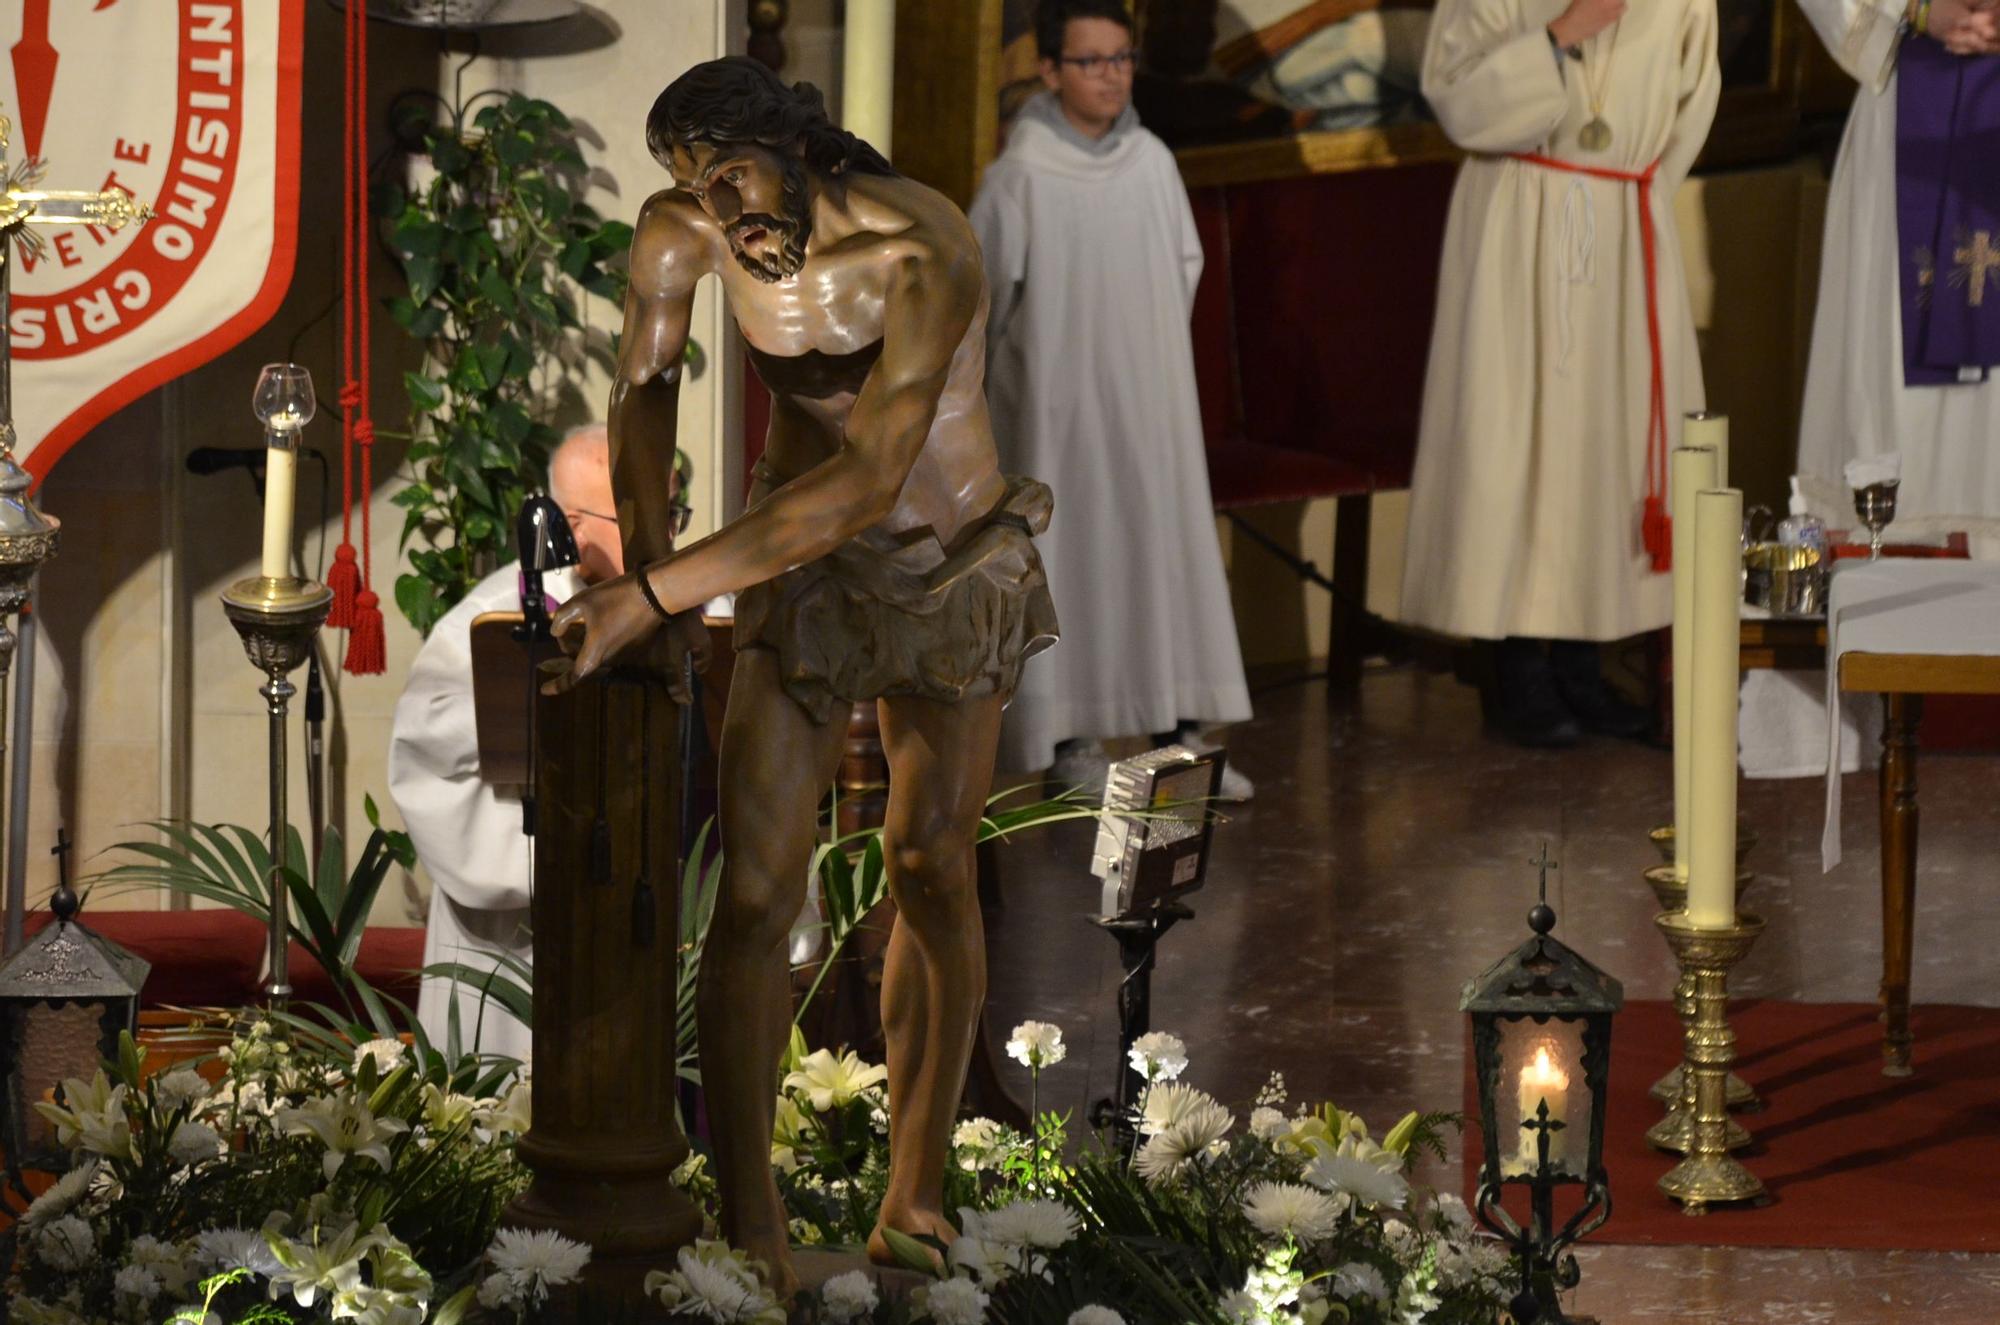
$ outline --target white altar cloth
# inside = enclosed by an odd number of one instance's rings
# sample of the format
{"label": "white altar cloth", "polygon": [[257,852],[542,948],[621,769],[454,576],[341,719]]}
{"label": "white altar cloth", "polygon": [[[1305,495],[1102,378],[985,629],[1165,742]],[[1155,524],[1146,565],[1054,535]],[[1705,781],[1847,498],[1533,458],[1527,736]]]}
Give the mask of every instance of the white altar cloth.
{"label": "white altar cloth", "polygon": [[2000,563],[1916,558],[1891,558],[1878,561],[1836,564],[1829,595],[1827,689],[1828,695],[1826,809],[1822,845],[1823,870],[1831,871],[1841,860],[1839,745],[1839,661],[1847,653],[1886,653],[2000,656]]}

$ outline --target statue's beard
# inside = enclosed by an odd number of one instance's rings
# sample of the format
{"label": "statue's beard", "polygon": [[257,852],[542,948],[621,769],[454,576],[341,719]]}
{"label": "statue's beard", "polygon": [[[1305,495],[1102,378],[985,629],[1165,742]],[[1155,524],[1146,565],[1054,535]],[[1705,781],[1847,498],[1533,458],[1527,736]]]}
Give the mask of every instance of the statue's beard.
{"label": "statue's beard", "polygon": [[[784,216],[756,213],[741,216],[729,227],[733,250],[740,265],[755,278],[766,283],[775,283],[794,276],[804,264],[811,231],[811,215],[804,170],[794,165],[787,165],[783,181]],[[767,257],[754,255],[741,246],[739,236],[756,229],[762,229],[779,242],[777,254]]]}

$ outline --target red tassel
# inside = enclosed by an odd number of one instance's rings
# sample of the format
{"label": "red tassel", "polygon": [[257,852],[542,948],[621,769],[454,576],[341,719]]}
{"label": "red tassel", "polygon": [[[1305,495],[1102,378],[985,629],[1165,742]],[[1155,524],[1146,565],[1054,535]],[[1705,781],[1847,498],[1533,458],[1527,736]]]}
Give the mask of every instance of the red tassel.
{"label": "red tassel", "polygon": [[343,667],[347,673],[355,675],[378,675],[386,671],[386,649],[383,617],[379,607],[379,597],[371,590],[363,590],[356,595],[354,620],[350,630],[348,645]]}
{"label": "red tassel", "polygon": [[1650,494],[1645,500],[1642,522],[1643,545],[1651,557],[1653,572],[1665,573],[1671,570],[1671,551],[1672,545],[1671,522],[1665,508],[1664,498]]}
{"label": "red tassel", "polygon": [[344,542],[336,548],[334,562],[327,575],[327,583],[334,595],[325,624],[330,629],[350,629],[355,625],[357,595],[359,591],[360,572],[356,560],[356,550],[351,544]]}

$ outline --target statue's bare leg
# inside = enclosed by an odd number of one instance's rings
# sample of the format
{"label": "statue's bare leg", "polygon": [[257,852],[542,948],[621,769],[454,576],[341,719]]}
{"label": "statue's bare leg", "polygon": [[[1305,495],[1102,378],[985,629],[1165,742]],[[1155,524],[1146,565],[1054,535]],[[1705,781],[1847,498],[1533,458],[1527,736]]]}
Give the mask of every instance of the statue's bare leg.
{"label": "statue's bare leg", "polygon": [[787,936],[803,905],[821,795],[837,771],[846,733],[845,709],[822,726],[784,692],[778,681],[775,653],[750,647],[737,656],[721,743],[719,776],[721,837],[725,858],[724,877],[701,960],[698,988],[700,1063],[715,1151],[723,1234],[728,1243],[765,1262],[786,1298],[797,1284],[788,1255],[788,1224],[772,1175],[770,1155],[778,1064],[788,1041],[793,1009],[785,946]]}
{"label": "statue's bare leg", "polygon": [[899,917],[886,956],[882,1001],[890,1095],[891,1173],[869,1252],[878,1263],[893,1259],[880,1229],[951,1239],[955,1236],[941,1208],[944,1166],[987,985],[983,925],[976,892],[974,847],[993,772],[1001,714],[999,698],[950,703],[901,697],[880,701],[881,729],[891,774],[884,846],[891,892]]}

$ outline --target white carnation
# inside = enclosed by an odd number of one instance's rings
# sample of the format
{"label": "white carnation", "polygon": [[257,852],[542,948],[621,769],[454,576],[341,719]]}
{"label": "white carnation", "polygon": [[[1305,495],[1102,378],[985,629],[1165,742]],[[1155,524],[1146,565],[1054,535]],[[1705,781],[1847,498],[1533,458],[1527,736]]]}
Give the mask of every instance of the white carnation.
{"label": "white carnation", "polygon": [[1375,1301],[1386,1301],[1389,1296],[1389,1289],[1385,1278],[1380,1270],[1374,1266],[1363,1262],[1351,1262],[1340,1267],[1333,1272],[1330,1283],[1331,1296],[1343,1299],[1360,1297]]}
{"label": "white carnation", "polygon": [[203,1123],[192,1121],[185,1121],[176,1127],[168,1143],[168,1154],[179,1165],[192,1166],[215,1158],[227,1149],[214,1129]]}
{"label": "white carnation", "polygon": [[91,1226],[84,1220],[74,1215],[62,1215],[46,1222],[38,1232],[37,1249],[42,1260],[51,1267],[60,1271],[78,1271],[89,1265],[96,1257],[96,1238]]}
{"label": "white carnation", "polygon": [[924,1292],[923,1315],[938,1325],[983,1325],[991,1297],[968,1279],[952,1279],[930,1285]]}
{"label": "white carnation", "polygon": [[181,1108],[206,1099],[211,1093],[210,1084],[193,1068],[177,1068],[154,1079],[152,1084],[155,1099],[160,1108],[169,1114]]}
{"label": "white carnation", "polygon": [[952,1145],[960,1167],[969,1172],[978,1172],[990,1166],[1001,1141],[1001,1126],[991,1118],[978,1117],[958,1124],[952,1135]]}
{"label": "white carnation", "polygon": [[114,1291],[120,1298],[141,1304],[149,1303],[160,1294],[162,1287],[159,1277],[149,1269],[137,1264],[128,1264],[117,1271],[113,1283]]}
{"label": "white carnation", "polygon": [[378,1038],[367,1041],[358,1046],[353,1060],[352,1071],[357,1077],[360,1073],[364,1063],[371,1059],[375,1062],[378,1075],[385,1077],[400,1065],[406,1047],[397,1039]]}
{"label": "white carnation", "polygon": [[1252,1135],[1261,1141],[1270,1142],[1289,1132],[1290,1125],[1284,1114],[1276,1108],[1264,1106],[1253,1109],[1249,1119],[1248,1128]]}
{"label": "white carnation", "polygon": [[1116,1311],[1108,1307],[1093,1304],[1082,1307],[1071,1313],[1067,1321],[1067,1325],[1125,1325],[1123,1317]]}
{"label": "white carnation", "polygon": [[1066,1052],[1060,1027],[1050,1023],[1028,1020],[1015,1027],[1006,1045],[1007,1053],[1018,1062],[1037,1070],[1056,1065],[1064,1060]]}
{"label": "white carnation", "polygon": [[825,1315],[829,1320],[841,1325],[869,1316],[879,1304],[879,1297],[873,1283],[865,1271],[855,1270],[830,1278],[822,1285],[821,1294]]}
{"label": "white carnation", "polygon": [[1165,1032],[1151,1032],[1136,1038],[1129,1053],[1129,1060],[1133,1069],[1150,1082],[1177,1079],[1187,1068],[1189,1061],[1185,1043],[1178,1037]]}

